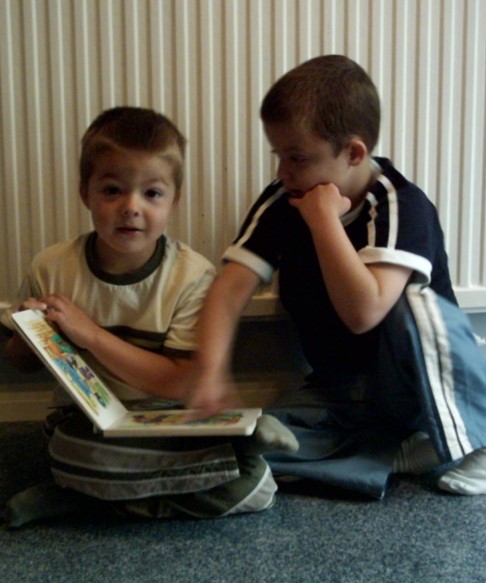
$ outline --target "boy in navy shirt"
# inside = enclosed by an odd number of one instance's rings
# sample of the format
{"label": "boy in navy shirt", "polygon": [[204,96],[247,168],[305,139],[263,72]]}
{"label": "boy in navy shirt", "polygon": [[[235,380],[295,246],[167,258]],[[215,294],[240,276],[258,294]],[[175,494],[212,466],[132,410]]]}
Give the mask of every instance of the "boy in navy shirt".
{"label": "boy in navy shirt", "polygon": [[[396,472],[422,473],[439,464],[469,455],[458,469],[447,472],[439,481],[440,488],[462,494],[486,493],[486,435],[477,426],[485,427],[484,391],[486,380],[483,362],[478,366],[484,379],[473,386],[453,386],[444,399],[442,382],[437,382],[424,356],[426,339],[416,343],[418,320],[429,296],[449,314],[459,312],[451,285],[443,237],[435,207],[418,187],[406,180],[386,158],[371,157],[379,136],[380,104],[375,86],[363,69],[345,56],[333,55],[315,58],[293,69],[276,82],[264,98],[260,112],[266,135],[278,162],[277,180],[268,186],[249,211],[237,237],[224,254],[225,267],[210,289],[201,318],[198,359],[202,373],[190,403],[207,415],[231,402],[230,349],[238,318],[259,284],[269,282],[278,269],[280,299],[296,326],[311,371],[306,385],[277,404],[273,412],[294,431],[300,442],[300,451],[267,456],[273,470],[364,492],[378,498],[383,495],[389,474]],[[482,395],[471,408],[468,391]],[[467,330],[468,344],[472,336]]]}

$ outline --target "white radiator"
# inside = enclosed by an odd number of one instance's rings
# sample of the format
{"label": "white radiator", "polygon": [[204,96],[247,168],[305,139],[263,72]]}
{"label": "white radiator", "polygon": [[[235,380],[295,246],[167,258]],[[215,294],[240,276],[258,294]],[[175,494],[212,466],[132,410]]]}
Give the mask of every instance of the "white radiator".
{"label": "white radiator", "polygon": [[184,195],[170,232],[215,261],[232,238],[249,204],[272,177],[275,168],[258,119],[259,102],[273,81],[295,64],[322,53],[345,53],[362,64],[375,80],[383,100],[383,134],[376,153],[390,156],[401,170],[423,188],[438,207],[446,237],[454,283],[462,306],[472,311],[486,311],[486,154],[485,150],[486,0],[0,0],[0,240],[3,258],[0,264],[0,301],[13,301],[23,274],[35,252],[53,242],[71,237],[90,228],[88,215],[79,202],[77,191],[77,162],[81,134],[92,119],[104,108],[125,104],[147,106],[164,112],[177,123],[190,141]]}

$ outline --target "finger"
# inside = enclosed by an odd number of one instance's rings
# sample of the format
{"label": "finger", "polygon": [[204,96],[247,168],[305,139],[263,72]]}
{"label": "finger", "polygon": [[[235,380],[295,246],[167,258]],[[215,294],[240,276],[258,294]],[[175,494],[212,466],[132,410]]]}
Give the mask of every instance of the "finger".
{"label": "finger", "polygon": [[235,394],[226,395],[226,396],[218,401],[209,402],[186,410],[188,420],[200,420],[209,418],[227,410],[232,409],[240,408],[244,406],[239,396]]}
{"label": "finger", "polygon": [[21,304],[20,305],[17,309],[16,311],[22,311],[28,309],[46,311],[47,307],[46,303],[41,300],[34,298],[29,298]]}
{"label": "finger", "polygon": [[54,309],[58,309],[65,303],[63,297],[56,294],[51,294],[41,299],[49,306],[49,307]]}
{"label": "finger", "polygon": [[347,212],[351,209],[352,203],[351,201],[348,197],[344,197],[343,195],[342,199],[343,203],[344,211]]}
{"label": "finger", "polygon": [[203,420],[218,414],[224,410],[223,404],[218,404],[212,403],[209,405],[184,410],[183,422],[189,422],[194,421]]}
{"label": "finger", "polygon": [[289,196],[288,201],[289,204],[294,207],[298,207],[299,206],[302,199],[302,197]]}

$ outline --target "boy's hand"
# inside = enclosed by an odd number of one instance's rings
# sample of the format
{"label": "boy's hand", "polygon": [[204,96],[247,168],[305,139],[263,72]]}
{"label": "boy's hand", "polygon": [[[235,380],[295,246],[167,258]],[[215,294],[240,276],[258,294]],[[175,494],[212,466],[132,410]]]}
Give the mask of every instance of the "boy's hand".
{"label": "boy's hand", "polygon": [[47,305],[41,300],[36,298],[30,297],[19,305],[14,311],[24,311],[29,309],[36,310],[44,311],[47,309]]}
{"label": "boy's hand", "polygon": [[185,406],[193,412],[187,418],[191,420],[202,419],[218,413],[225,410],[242,406],[237,390],[232,381],[225,377],[218,377],[207,375],[199,375],[197,381],[185,400]]}
{"label": "boy's hand", "polygon": [[323,216],[327,217],[332,216],[339,218],[351,209],[351,203],[350,199],[341,195],[339,190],[333,183],[328,184],[320,184],[308,191],[301,197],[289,197],[289,204],[298,209],[301,215],[309,227],[314,223],[319,224],[320,220]]}
{"label": "boy's hand", "polygon": [[79,308],[70,300],[65,296],[61,294],[52,294],[41,299],[40,302],[46,306],[46,318],[51,321],[56,323],[72,342],[81,348],[90,349],[96,335],[99,331],[99,327],[90,319],[84,311]]}

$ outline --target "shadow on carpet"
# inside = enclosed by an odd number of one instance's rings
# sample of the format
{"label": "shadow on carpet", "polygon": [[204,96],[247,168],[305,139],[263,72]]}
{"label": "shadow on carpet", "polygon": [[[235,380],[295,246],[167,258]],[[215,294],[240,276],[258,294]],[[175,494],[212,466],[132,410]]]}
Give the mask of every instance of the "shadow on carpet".
{"label": "shadow on carpet", "polygon": [[[281,488],[274,507],[260,514],[242,515],[214,520],[131,521],[101,516],[73,516],[32,524],[17,530],[0,529],[0,579],[8,583],[51,582],[102,583],[137,582],[286,583],[381,583],[486,582],[484,539],[486,528],[486,496],[457,497],[435,490],[435,476],[429,475],[422,478],[393,479],[387,496],[379,503],[334,490],[324,490],[312,483],[287,485]],[[0,504],[2,508],[10,496],[27,487],[45,479],[49,476],[40,424],[33,422],[0,424]]]}

